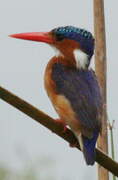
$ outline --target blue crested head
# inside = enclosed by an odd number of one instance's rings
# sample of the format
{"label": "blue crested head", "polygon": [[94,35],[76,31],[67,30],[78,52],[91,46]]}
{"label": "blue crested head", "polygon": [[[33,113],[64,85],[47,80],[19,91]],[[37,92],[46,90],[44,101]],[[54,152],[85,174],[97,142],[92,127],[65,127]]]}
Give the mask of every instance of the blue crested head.
{"label": "blue crested head", "polygon": [[52,30],[52,31],[55,35],[57,39],[58,40],[60,41],[64,39],[69,39],[74,40],[79,43],[83,51],[90,57],[93,55],[94,51],[94,38],[91,33],[87,31],[84,29],[79,28],[72,26],[67,26],[63,27],[59,27]]}

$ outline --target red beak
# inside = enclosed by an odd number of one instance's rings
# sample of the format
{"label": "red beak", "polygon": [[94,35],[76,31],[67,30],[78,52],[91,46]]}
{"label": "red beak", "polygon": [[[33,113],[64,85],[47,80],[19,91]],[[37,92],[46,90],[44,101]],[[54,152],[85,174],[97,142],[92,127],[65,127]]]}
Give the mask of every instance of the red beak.
{"label": "red beak", "polygon": [[52,36],[49,32],[32,32],[30,33],[25,33],[15,34],[9,35],[10,37],[26,40],[37,41],[42,42],[49,43],[47,44],[52,44],[53,43],[53,39]]}

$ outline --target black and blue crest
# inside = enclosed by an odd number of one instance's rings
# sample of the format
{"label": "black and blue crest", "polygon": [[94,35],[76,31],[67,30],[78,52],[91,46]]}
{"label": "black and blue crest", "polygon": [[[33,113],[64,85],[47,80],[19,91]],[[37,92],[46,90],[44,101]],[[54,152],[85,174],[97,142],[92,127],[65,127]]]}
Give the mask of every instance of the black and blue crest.
{"label": "black and blue crest", "polygon": [[93,55],[94,51],[94,39],[91,33],[87,31],[86,30],[71,26],[67,26],[63,27],[59,27],[52,30],[52,32],[56,35],[57,39],[58,40],[60,41],[64,39],[65,38],[71,39],[76,41],[79,42],[81,47],[85,52],[86,53],[91,57]]}

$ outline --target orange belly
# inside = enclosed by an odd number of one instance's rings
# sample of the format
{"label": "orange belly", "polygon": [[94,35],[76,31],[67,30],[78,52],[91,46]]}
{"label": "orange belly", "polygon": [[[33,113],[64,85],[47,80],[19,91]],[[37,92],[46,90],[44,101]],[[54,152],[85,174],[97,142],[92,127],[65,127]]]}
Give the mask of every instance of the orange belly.
{"label": "orange belly", "polygon": [[79,120],[76,119],[75,113],[71,107],[71,104],[70,103],[65,96],[61,95],[56,92],[56,87],[54,82],[51,78],[52,68],[52,66],[54,62],[53,58],[48,64],[45,72],[45,79],[44,77],[45,88],[50,99],[56,111],[61,119],[62,120],[63,120],[65,124],[69,125],[72,130],[74,131],[78,131],[79,134],[80,131],[80,125]]}

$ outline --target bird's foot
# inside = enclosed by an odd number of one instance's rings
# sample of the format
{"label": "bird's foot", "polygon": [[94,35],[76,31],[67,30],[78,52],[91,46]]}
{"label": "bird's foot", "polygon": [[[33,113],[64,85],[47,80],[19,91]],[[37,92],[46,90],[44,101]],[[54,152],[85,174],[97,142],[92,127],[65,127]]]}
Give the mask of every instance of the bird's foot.
{"label": "bird's foot", "polygon": [[63,132],[64,134],[67,130],[66,124],[65,124],[63,120],[59,119],[56,119],[56,122],[60,124],[62,127],[63,125]]}
{"label": "bird's foot", "polygon": [[73,148],[78,146],[78,143],[76,142],[74,143],[70,143],[69,146]]}

